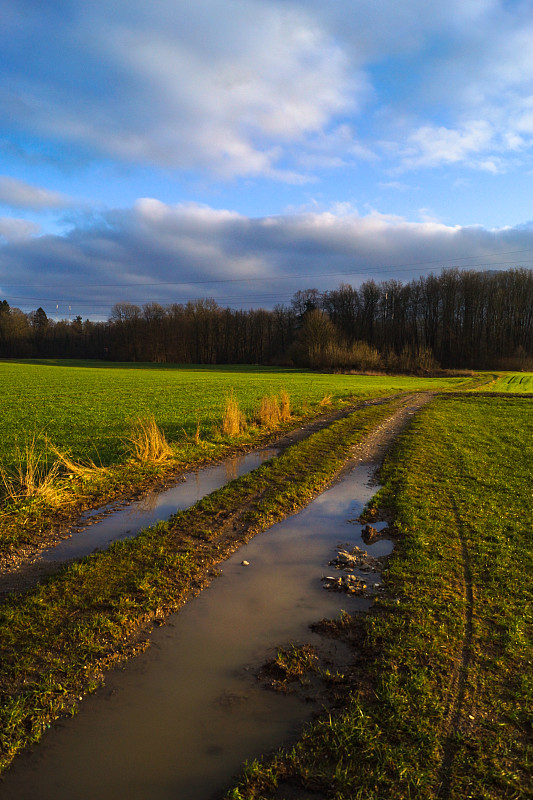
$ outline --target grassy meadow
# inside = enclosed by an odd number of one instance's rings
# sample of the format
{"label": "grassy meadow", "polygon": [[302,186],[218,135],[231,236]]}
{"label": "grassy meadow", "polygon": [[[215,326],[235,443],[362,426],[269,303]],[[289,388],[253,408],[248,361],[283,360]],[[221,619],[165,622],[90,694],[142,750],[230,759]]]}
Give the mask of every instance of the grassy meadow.
{"label": "grassy meadow", "polygon": [[[365,398],[423,389],[450,389],[476,382],[469,378],[426,378],[322,374],[306,370],[241,366],[215,367],[71,361],[0,362],[0,511],[0,554],[30,542],[57,517],[93,507],[171,471],[222,457],[236,447],[253,446],[265,441],[275,433],[322,412],[340,408]],[[275,405],[280,405],[283,393],[286,399],[285,418],[270,420],[258,419],[264,399],[276,397]],[[156,435],[164,434],[160,447],[145,446],[144,428],[139,435],[138,420],[143,420]],[[223,416],[230,397],[235,405],[233,424],[224,431]],[[131,443],[132,431],[138,443]]]}
{"label": "grassy meadow", "polygon": [[388,594],[376,601],[373,612],[365,617],[358,642],[365,664],[363,673],[345,677],[345,701],[341,708],[310,726],[296,747],[270,761],[250,765],[242,782],[228,795],[235,800],[282,797],[287,780],[340,800],[427,798],[524,798],[533,796],[533,575],[532,414],[529,400],[468,396],[463,399],[440,397],[422,411],[388,457],[381,475],[385,485],[373,502],[394,516],[397,544],[385,575]]}
{"label": "grassy meadow", "polygon": [[501,373],[495,382],[486,387],[489,391],[517,393],[533,393],[533,373]]}
{"label": "grassy meadow", "polygon": [[297,416],[308,413],[327,397],[333,405],[365,397],[420,389],[453,388],[466,383],[462,378],[425,378],[321,374],[305,370],[241,366],[233,367],[188,366],[141,364],[104,364],[96,362],[0,362],[0,401],[2,412],[0,423],[0,462],[9,465],[14,449],[34,435],[46,434],[58,448],[69,450],[74,458],[89,458],[104,465],[119,463],[125,459],[125,444],[131,425],[137,418],[153,415],[170,442],[183,442],[193,437],[199,420],[201,438],[209,441],[214,439],[214,427],[220,426],[225,399],[233,392],[247,418],[251,420],[262,396],[280,393],[283,388],[289,393],[293,411]]}

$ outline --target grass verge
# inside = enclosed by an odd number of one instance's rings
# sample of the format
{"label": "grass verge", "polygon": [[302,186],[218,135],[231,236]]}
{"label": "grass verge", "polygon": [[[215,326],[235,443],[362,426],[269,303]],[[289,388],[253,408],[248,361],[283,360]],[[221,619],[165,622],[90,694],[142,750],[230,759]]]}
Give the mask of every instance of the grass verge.
{"label": "grass verge", "polygon": [[272,758],[248,765],[241,781],[227,796],[235,800],[284,797],[284,787],[291,783],[290,797],[308,797],[311,790],[335,800],[429,798],[480,799],[533,797],[533,586],[531,406],[527,399],[467,398],[441,398],[423,410],[389,458],[383,471],[384,486],[376,500],[395,517],[399,541],[386,573],[388,596],[376,601],[373,613],[361,620],[343,621],[344,636],[358,623],[358,647],[364,664],[344,685],[344,703],[308,727],[295,747]]}
{"label": "grass verge", "polygon": [[216,564],[253,535],[306,504],[317,492],[321,491],[345,463],[350,445],[357,443],[369,429],[391,413],[394,404],[367,407],[304,440],[254,472],[226,485],[187,511],[178,513],[168,521],[142,532],[138,537],[113,545],[108,551],[85,558],[23,596],[9,598],[0,608],[0,766],[4,770],[22,748],[38,740],[53,719],[75,711],[82,695],[99,685],[107,668],[144,648],[151,625],[179,607],[211,578]]}

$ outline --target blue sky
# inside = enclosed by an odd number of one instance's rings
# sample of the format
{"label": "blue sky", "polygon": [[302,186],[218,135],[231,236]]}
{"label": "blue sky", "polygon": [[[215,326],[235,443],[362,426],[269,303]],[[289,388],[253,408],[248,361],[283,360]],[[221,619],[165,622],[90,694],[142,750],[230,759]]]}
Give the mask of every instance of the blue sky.
{"label": "blue sky", "polygon": [[533,265],[533,9],[530,3],[499,0],[450,0],[445,4],[416,0],[305,0],[195,0],[194,4],[183,0],[90,0],[3,0],[0,36],[0,297],[28,312],[41,304],[51,316],[77,315],[105,320],[115,302],[181,302],[206,296],[233,307],[266,306],[289,301],[295,290],[314,287],[322,290],[369,279],[406,281],[445,267],[489,269]]}

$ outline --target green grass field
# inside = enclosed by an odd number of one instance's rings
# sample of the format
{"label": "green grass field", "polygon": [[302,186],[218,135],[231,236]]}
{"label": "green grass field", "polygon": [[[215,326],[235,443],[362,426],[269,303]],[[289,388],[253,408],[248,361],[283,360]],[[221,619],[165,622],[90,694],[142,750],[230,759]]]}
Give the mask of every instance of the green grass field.
{"label": "green grass field", "polygon": [[228,795],[237,800],[283,797],[283,788],[273,791],[280,779],[307,786],[337,800],[433,798],[490,800],[533,797],[533,572],[532,419],[530,400],[468,396],[463,399],[441,397],[423,410],[387,460],[383,475],[386,485],[378,497],[395,515],[398,541],[386,575],[388,595],[375,602],[376,613],[365,618],[362,639],[365,677],[346,682],[346,707],[312,725],[293,750],[263,765],[251,765],[243,782]]}
{"label": "green grass field", "polygon": [[193,436],[199,418],[202,438],[208,441],[213,438],[213,427],[220,424],[225,399],[233,390],[244,413],[250,418],[262,396],[287,390],[297,415],[307,404],[310,409],[330,394],[334,403],[361,397],[420,389],[461,387],[465,378],[431,379],[406,377],[331,375],[291,369],[250,367],[191,367],[73,362],[53,362],[0,362],[0,462],[10,468],[16,446],[22,447],[35,434],[39,437],[44,433],[60,450],[68,450],[75,459],[90,458],[105,465],[120,463],[125,459],[124,442],[135,419],[152,414],[171,442],[182,441]]}
{"label": "green grass field", "polygon": [[533,393],[533,373],[504,373],[494,382],[485,388],[490,391],[516,393]]}

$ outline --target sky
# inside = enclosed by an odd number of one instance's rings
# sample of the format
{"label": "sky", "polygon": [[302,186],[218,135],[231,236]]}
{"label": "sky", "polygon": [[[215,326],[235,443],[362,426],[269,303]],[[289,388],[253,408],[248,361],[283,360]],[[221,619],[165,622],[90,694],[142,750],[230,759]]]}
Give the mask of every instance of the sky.
{"label": "sky", "polygon": [[151,0],[0,0],[0,298],[26,312],[42,306],[50,317],[107,320],[115,303],[178,303],[208,297],[234,309],[287,304],[296,290],[314,288],[323,291],[372,279],[409,281],[448,268],[491,270],[533,265],[533,5],[519,0],[402,0]]}

